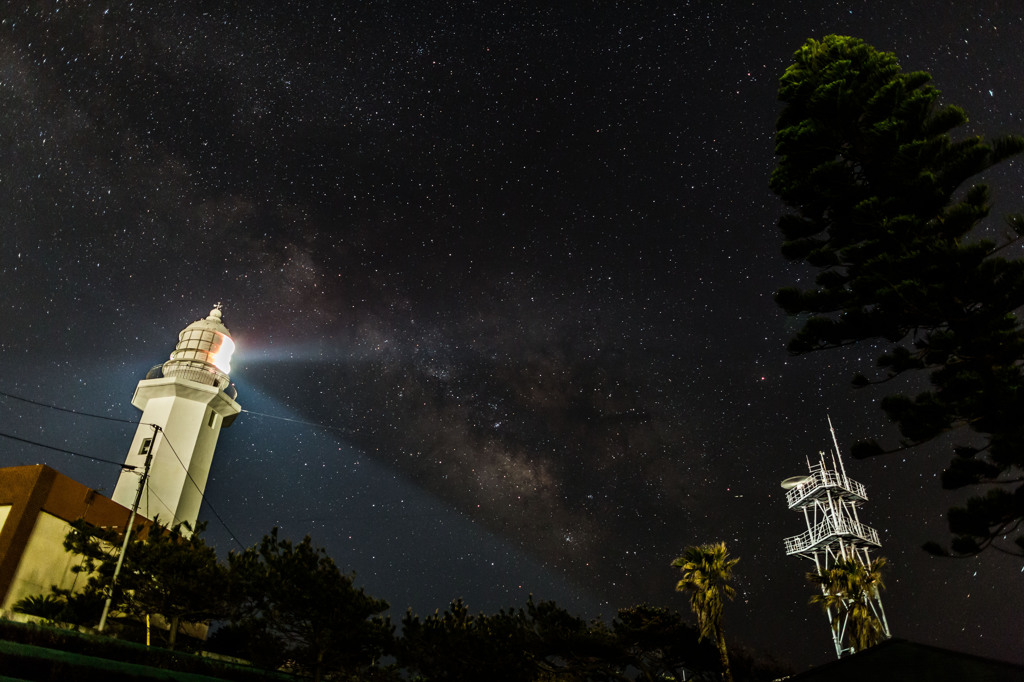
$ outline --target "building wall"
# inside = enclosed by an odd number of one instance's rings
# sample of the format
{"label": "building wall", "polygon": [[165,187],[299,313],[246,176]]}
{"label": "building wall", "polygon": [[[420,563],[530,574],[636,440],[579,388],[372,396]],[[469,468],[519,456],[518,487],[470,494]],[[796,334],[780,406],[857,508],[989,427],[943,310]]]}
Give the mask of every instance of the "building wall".
{"label": "building wall", "polygon": [[66,585],[76,577],[69,572],[71,555],[65,552],[62,544],[70,522],[80,519],[99,527],[123,529],[130,515],[130,510],[45,465],[0,468],[0,507],[4,519],[0,529],[0,610],[5,610],[18,599],[33,594],[48,593],[52,584]]}
{"label": "building wall", "polygon": [[0,610],[9,612],[14,603],[25,597],[49,593],[54,585],[63,589],[73,588],[80,581],[84,586],[87,576],[73,573],[71,569],[77,563],[74,555],[63,548],[63,541],[71,527],[70,523],[44,511],[37,518],[6,596],[0,606]]}

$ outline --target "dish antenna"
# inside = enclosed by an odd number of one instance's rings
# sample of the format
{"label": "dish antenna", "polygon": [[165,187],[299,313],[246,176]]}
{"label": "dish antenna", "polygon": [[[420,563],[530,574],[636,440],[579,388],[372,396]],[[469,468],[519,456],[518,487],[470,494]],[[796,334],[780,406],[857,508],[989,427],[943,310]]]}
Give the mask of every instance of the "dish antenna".
{"label": "dish antenna", "polygon": [[794,476],[787,478],[780,483],[783,490],[791,490],[812,479],[812,476],[802,475],[800,476]]}

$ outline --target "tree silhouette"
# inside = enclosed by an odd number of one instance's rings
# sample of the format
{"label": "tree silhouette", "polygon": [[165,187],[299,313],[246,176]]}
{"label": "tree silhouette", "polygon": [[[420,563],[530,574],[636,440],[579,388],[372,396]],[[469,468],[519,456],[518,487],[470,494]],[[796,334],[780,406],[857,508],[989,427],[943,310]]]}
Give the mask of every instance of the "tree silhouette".
{"label": "tree silhouette", "polygon": [[[959,446],[941,480],[946,488],[995,484],[984,494],[949,512],[953,551],[969,555],[990,546],[1023,555],[1024,472],[1024,331],[1015,312],[1024,304],[1024,261],[1006,259],[1004,248],[1024,235],[1024,216],[1010,216],[1006,234],[997,241],[980,225],[990,212],[988,187],[974,180],[978,174],[1024,150],[1024,138],[1009,135],[987,142],[976,136],[954,141],[949,134],[968,120],[961,108],[938,105],[939,92],[926,72],[903,73],[894,54],[879,51],[855,37],[831,36],[805,42],[780,80],[779,99],[786,104],[777,124],[776,147],[778,162],[769,185],[794,212],[781,216],[782,252],[788,259],[805,261],[818,270],[811,289],[785,288],[776,293],[777,304],[804,322],[788,347],[795,355],[860,343],[879,351],[876,376],[855,375],[855,385],[889,382],[907,373],[927,371],[931,386],[912,398],[897,393],[883,398],[881,406],[903,435],[896,450],[915,446],[964,425],[972,434]],[[872,440],[853,447],[854,457],[884,453]]]}
{"label": "tree silhouette", "polygon": [[258,546],[229,556],[230,574],[230,598],[236,609],[231,619],[233,629],[244,641],[242,653],[270,666],[287,660],[318,682],[325,674],[335,672],[358,675],[371,668],[391,645],[393,627],[379,615],[388,609],[387,602],[372,597],[354,586],[352,576],[342,574],[332,559],[307,536],[298,544],[279,538],[276,527]]}
{"label": "tree silhouette", "polygon": [[640,604],[631,607],[619,609],[612,625],[616,645],[626,656],[625,661],[639,672],[637,679],[652,682],[659,680],[684,680],[710,671],[717,672],[722,664],[715,643],[701,641],[700,632],[685,622],[680,614],[674,611],[645,604]]}
{"label": "tree silhouette", "polygon": [[539,669],[534,657],[530,656],[533,642],[522,610],[501,611],[494,615],[472,614],[463,600],[459,599],[452,602],[447,610],[442,613],[435,612],[422,620],[408,611],[402,621],[402,636],[397,645],[397,658],[401,666],[414,671],[424,680],[449,680],[453,682],[487,679],[499,682],[517,682],[535,679]]}
{"label": "tree silhouette", "polygon": [[725,599],[733,599],[736,591],[730,584],[733,568],[740,559],[730,558],[724,542],[687,547],[682,556],[674,559],[671,565],[680,569],[682,575],[675,590],[690,593],[690,606],[697,619],[701,639],[711,638],[717,646],[723,668],[723,676],[728,682],[732,680],[722,621]]}
{"label": "tree silhouette", "polygon": [[[227,614],[227,607],[223,597],[227,576],[213,549],[200,537],[206,524],[200,524],[191,535],[180,534],[180,525],[168,528],[155,524],[140,524],[128,544],[120,576],[112,598],[113,610],[127,617],[141,620],[147,615],[161,616],[168,626],[168,647],[174,649],[181,624],[199,624]],[[98,622],[104,601],[109,591],[119,552],[111,550],[120,545],[117,532],[111,529],[101,529],[79,520],[72,523],[63,543],[66,550],[79,555],[79,562],[71,570],[86,577],[84,587],[79,590],[52,588],[51,593],[64,605],[58,621],[93,626]]]}
{"label": "tree silhouette", "polygon": [[855,651],[861,651],[878,643],[885,639],[885,631],[882,623],[870,605],[884,587],[882,571],[888,562],[881,556],[867,565],[855,559],[839,559],[828,569],[821,573],[811,572],[807,574],[807,579],[822,589],[822,593],[811,598],[811,604],[819,604],[826,613],[831,615],[833,630],[840,633],[845,631],[846,643]]}
{"label": "tree silhouette", "polygon": [[227,614],[227,605],[224,599],[227,581],[226,567],[219,562],[214,548],[206,544],[200,536],[206,525],[201,523],[192,534],[180,534],[180,524],[170,529],[159,526],[151,527],[145,542],[130,543],[128,573],[123,568],[123,603],[132,614],[159,614],[167,621],[169,628],[168,648],[174,648],[181,623],[202,623]]}
{"label": "tree silhouette", "polygon": [[12,612],[35,616],[43,619],[47,622],[64,622],[63,616],[67,601],[52,593],[50,594],[32,595],[21,598],[12,605]]}

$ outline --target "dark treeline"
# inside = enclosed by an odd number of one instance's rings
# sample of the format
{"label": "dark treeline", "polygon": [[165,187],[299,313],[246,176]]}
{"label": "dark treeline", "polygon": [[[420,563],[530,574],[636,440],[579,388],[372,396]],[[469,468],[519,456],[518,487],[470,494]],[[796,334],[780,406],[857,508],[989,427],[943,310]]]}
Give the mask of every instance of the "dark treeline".
{"label": "dark treeline", "polygon": [[[677,612],[644,604],[620,609],[610,623],[580,619],[553,602],[530,599],[524,606],[487,614],[472,614],[466,604],[457,599],[444,611],[421,617],[408,611],[397,626],[386,614],[390,604],[365,593],[308,536],[298,543],[279,538],[276,528],[255,547],[232,553],[222,562],[200,534],[156,527],[130,541],[112,596],[113,609],[107,630],[118,637],[139,638],[147,615],[159,626],[150,629],[158,643],[168,648],[203,649],[244,659],[259,667],[284,670],[316,680],[474,680],[509,681],[720,680],[724,669],[715,642],[705,638]],[[114,534],[76,522],[64,545],[80,557],[75,571],[85,577],[83,590],[53,589],[50,594],[26,598],[15,608],[65,626],[95,627],[110,589],[119,545]],[[776,663],[739,650],[731,655],[734,680],[772,680],[788,671]],[[198,636],[212,622],[211,635],[204,641]]]}

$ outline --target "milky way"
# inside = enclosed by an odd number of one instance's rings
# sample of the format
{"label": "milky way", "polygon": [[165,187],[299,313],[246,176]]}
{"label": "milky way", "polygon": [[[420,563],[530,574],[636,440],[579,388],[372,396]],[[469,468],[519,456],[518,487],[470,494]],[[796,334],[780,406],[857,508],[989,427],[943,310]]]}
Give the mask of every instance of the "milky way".
{"label": "milky way", "polygon": [[[810,274],[782,259],[775,224],[782,207],[769,192],[778,77],[805,38],[844,32],[896,52],[906,69],[931,71],[945,98],[971,113],[970,133],[1020,132],[1022,18],[1001,3],[762,2],[729,9],[706,3],[617,3],[561,8],[512,3],[308,3],[271,9],[240,3],[76,3],[28,2],[0,12],[0,213],[2,217],[0,391],[72,409],[135,420],[130,400],[136,382],[172,350],[177,332],[220,300],[238,347],[232,372],[245,413],[222,436],[207,492],[208,535],[222,552],[255,542],[275,524],[293,539],[308,533],[396,613],[433,611],[459,595],[480,611],[522,604],[531,591],[591,618],[640,601],[687,609],[669,562],[688,544],[725,540],[737,557],[739,598],[725,612],[729,634],[801,667],[832,655],[827,623],[808,603],[804,561],[783,556],[782,538],[804,530],[777,485],[828,444],[827,412],[842,442],[892,435],[870,390],[849,390],[849,378],[875,355],[868,350],[793,359],[784,348],[795,327],[772,303],[772,292]],[[862,517],[880,531],[891,567],[885,599],[894,635],[1020,662],[1021,561],[995,554],[958,562],[931,559],[918,548],[926,540],[946,538],[944,511],[960,498],[940,490],[937,476],[948,456],[939,443],[915,453],[847,464],[872,497]],[[3,399],[0,431],[99,458],[122,459],[132,428]],[[92,486],[112,491],[117,468],[7,439],[0,447],[0,465],[46,463]],[[996,212],[1019,211],[1020,163],[993,172]]]}

